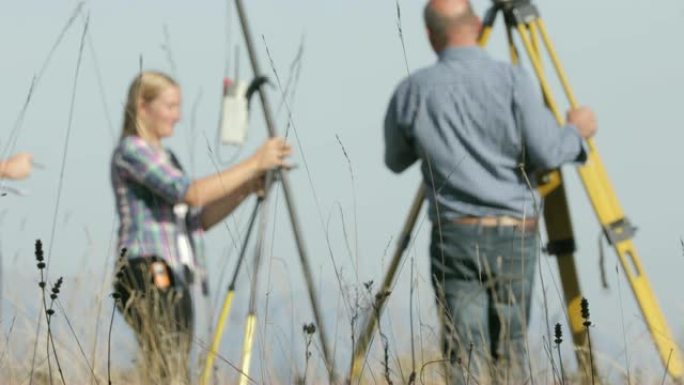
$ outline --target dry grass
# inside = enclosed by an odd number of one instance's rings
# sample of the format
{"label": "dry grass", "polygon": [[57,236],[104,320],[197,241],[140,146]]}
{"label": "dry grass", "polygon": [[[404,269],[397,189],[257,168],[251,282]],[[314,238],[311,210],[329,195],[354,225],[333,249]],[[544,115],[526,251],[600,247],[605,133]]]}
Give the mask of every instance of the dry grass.
{"label": "dry grass", "polygon": [[[137,348],[119,312],[107,312],[98,320],[95,316],[98,302],[112,310],[115,299],[110,296],[94,296],[74,279],[65,279],[62,289],[45,293],[56,295],[43,305],[39,288],[40,276],[36,271],[31,286],[36,293],[30,301],[15,301],[4,314],[0,344],[0,376],[2,384],[62,384],[54,358],[59,359],[66,384],[119,384],[188,383],[186,367],[195,379],[201,367],[201,359],[188,360],[183,354],[176,354],[185,342],[201,353],[208,344],[198,339],[181,341],[172,331],[174,326],[161,322],[144,330],[143,334],[151,337],[142,341],[141,349]],[[436,329],[434,320],[425,319],[436,314],[436,305],[418,303],[414,309],[406,308],[406,299],[392,297],[381,320],[381,334],[376,333],[363,373],[362,384],[444,384],[445,364],[440,352],[440,332]],[[260,322],[257,336],[272,335],[268,341],[258,341],[254,356],[255,370],[250,374],[255,383],[283,383],[314,384],[327,382],[316,331],[312,324],[289,325],[296,331],[289,336],[281,329],[288,327],[289,318]],[[583,377],[577,372],[569,336],[556,333],[550,338],[542,330],[531,330],[529,337],[534,383],[571,385],[583,383]],[[335,363],[339,379],[346,375],[351,342],[352,314],[365,314],[371,307],[371,282],[359,286],[345,282],[341,275],[341,285],[352,309],[339,308],[336,317],[336,356],[342,358]],[[639,367],[638,359],[627,369],[599,351],[593,356],[599,366],[605,383],[658,384],[669,383],[657,370]],[[217,360],[218,373],[214,383],[224,384],[236,382],[239,356],[229,345]],[[128,306],[137,306],[140,314],[160,320],[153,301],[132,301]],[[50,323],[51,345],[47,344],[47,323],[44,316],[40,321],[44,326],[36,338],[36,316],[47,309],[54,310]],[[408,318],[408,312],[416,312],[415,331],[398,321]],[[99,322],[100,333],[96,352],[87,351],[95,339],[93,326]],[[116,318],[111,345],[106,341],[112,314]],[[487,378],[471,378],[470,384],[490,384]],[[82,306],[62,306],[63,296]],[[474,363],[464,356],[460,363],[466,368]],[[592,337],[602,332],[600,328],[591,326]],[[32,359],[34,343],[38,346],[34,365]],[[508,372],[499,370],[497,377],[506,378]],[[102,286],[110,293],[111,283],[105,282]],[[415,282],[425,284],[424,277],[417,276]],[[233,331],[241,330],[240,325],[231,325]],[[107,353],[111,346],[113,352],[110,361]],[[151,291],[145,297],[158,295]],[[553,354],[556,365],[550,363]],[[241,340],[239,335],[233,341]]]}

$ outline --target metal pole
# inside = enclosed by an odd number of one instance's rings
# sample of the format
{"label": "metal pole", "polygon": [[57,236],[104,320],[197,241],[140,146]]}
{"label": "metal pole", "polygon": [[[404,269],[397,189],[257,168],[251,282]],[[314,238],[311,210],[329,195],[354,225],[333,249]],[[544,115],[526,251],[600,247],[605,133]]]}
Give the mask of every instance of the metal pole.
{"label": "metal pole", "polygon": [[[310,266],[293,199],[293,195],[290,186],[288,175],[285,171],[279,169],[278,172],[281,181],[295,240],[300,258],[300,264],[302,268],[310,299],[312,310],[319,333],[320,340],[325,362],[329,374],[329,378],[333,383],[334,377],[334,370],[329,350],[323,321],[320,312],[318,304],[318,299],[313,284],[313,280]],[[235,2],[251,64],[254,76],[259,77],[261,73],[246,15],[242,0],[236,0]],[[259,94],[269,135],[271,137],[277,136],[277,132],[275,126],[272,116],[272,110],[267,95],[263,89],[259,87]]]}
{"label": "metal pole", "polygon": [[[260,265],[263,254],[264,240],[266,234],[268,223],[268,207],[267,202],[268,196],[266,196],[262,204],[263,208],[260,214],[257,238],[254,252],[255,252],[250,293],[249,308],[245,328],[242,355],[241,371],[238,385],[246,385],[249,379],[249,375],[256,322],[256,301],[258,289],[258,282]],[[266,179],[266,191],[268,191],[273,178],[272,172],[268,172]]]}

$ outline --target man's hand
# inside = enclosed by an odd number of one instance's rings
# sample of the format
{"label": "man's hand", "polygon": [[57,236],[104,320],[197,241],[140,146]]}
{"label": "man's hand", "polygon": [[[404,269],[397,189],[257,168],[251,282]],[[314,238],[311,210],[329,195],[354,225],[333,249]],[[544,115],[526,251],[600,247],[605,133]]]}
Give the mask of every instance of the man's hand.
{"label": "man's hand", "polygon": [[32,155],[28,153],[18,153],[3,162],[0,162],[0,177],[12,179],[24,179],[30,175],[32,168]]}
{"label": "man's hand", "polygon": [[587,139],[595,135],[597,128],[596,116],[590,107],[579,107],[574,109],[570,109],[567,113],[567,122],[574,125],[582,138]]}

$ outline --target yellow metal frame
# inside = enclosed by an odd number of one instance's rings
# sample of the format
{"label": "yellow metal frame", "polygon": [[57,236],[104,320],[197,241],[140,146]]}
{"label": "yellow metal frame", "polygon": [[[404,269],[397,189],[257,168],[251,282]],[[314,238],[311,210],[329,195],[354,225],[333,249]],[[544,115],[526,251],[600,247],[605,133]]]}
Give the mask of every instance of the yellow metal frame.
{"label": "yellow metal frame", "polygon": [[[631,237],[627,236],[623,239],[616,241],[613,245],[655,344],[661,360],[672,378],[681,380],[684,374],[682,355],[666,322],[639,258]],[[624,220],[624,214],[593,139],[589,139],[587,143],[589,148],[588,161],[582,166],[578,167],[578,172],[598,220],[604,229],[610,228],[614,223]],[[541,17],[527,23],[527,32],[523,25],[517,25],[517,29],[532,63],[536,75],[549,106],[559,124],[564,123],[545,77],[539,52],[535,49],[534,44],[527,36],[525,32],[541,37],[571,107],[575,108],[579,106]],[[576,326],[580,323],[580,315],[577,297],[573,302],[573,309],[569,309],[571,325]]]}
{"label": "yellow metal frame", "polygon": [[244,338],[242,352],[241,372],[238,384],[241,385],[248,385],[249,377],[253,344],[256,321],[256,316],[254,313],[250,313],[247,318],[245,326]]}
{"label": "yellow metal frame", "polygon": [[[616,252],[664,366],[671,377],[680,382],[684,379],[684,365],[680,351],[661,311],[632,241],[629,226],[624,222],[625,217],[593,139],[589,139],[586,144],[589,149],[587,163],[577,168],[578,172],[598,220],[604,230],[622,235],[612,240]],[[580,368],[587,376],[594,366],[589,350],[586,331],[581,314],[581,294],[574,256],[574,237],[561,170],[552,170],[544,176],[542,185],[538,187],[539,193],[545,198],[544,217],[550,244],[561,244],[565,246],[556,253],[566,304],[567,313]],[[544,47],[572,109],[579,106],[542,19],[537,16],[515,25],[507,25],[507,35],[511,60],[514,64],[520,60],[513,38],[513,29],[517,32],[524,46],[542,90],[545,102],[560,126],[566,124],[551,90],[542,63],[542,51]],[[374,306],[356,347],[349,374],[350,383],[355,385],[360,379],[367,349],[380,312],[387,296],[381,295],[394,283],[395,267],[401,259],[413,227],[415,213],[419,210],[425,195],[425,189],[421,186],[415,199],[403,230],[402,236]],[[490,39],[495,13],[489,23],[484,26],[479,41],[479,46],[485,46]]]}
{"label": "yellow metal frame", "polygon": [[212,342],[205,364],[200,383],[202,385],[208,385],[210,380],[214,362],[219,350],[220,344],[225,326],[227,323],[229,314],[232,307],[232,302],[235,294],[234,290],[230,290],[225,297],[221,313],[217,322],[216,328]]}

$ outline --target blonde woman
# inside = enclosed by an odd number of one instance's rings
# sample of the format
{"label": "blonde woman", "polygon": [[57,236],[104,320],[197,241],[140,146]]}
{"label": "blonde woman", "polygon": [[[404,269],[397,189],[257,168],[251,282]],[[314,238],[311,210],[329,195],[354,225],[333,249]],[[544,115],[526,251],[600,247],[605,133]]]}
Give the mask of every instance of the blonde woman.
{"label": "blonde woman", "polygon": [[119,307],[136,334],[143,357],[143,371],[148,377],[147,382],[164,383],[183,383],[188,381],[188,358],[192,340],[193,309],[189,286],[200,281],[206,293],[206,279],[201,235],[228,215],[248,196],[261,188],[263,177],[268,170],[287,166],[286,161],[292,148],[281,139],[269,139],[252,155],[234,166],[203,178],[192,180],[185,175],[177,159],[172,152],[162,146],[162,140],[173,135],[175,126],[181,117],[181,88],[171,77],[162,73],[148,71],[137,76],[130,86],[124,113],[122,136],[111,159],[111,180],[116,200],[116,207],[119,217],[118,246],[123,252],[115,283]]}

